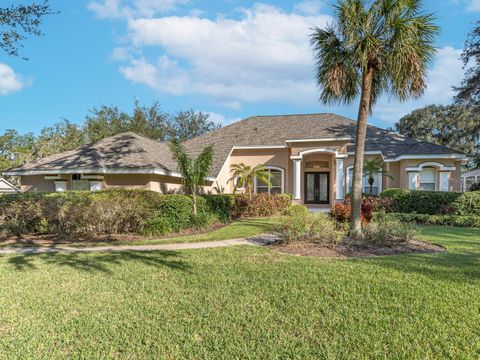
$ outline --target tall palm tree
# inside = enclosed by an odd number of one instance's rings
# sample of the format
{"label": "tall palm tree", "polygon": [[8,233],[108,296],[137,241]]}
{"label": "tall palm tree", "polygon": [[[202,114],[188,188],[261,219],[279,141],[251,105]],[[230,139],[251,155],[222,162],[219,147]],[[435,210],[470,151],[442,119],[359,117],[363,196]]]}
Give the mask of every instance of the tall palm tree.
{"label": "tall palm tree", "polygon": [[383,164],[382,160],[377,158],[378,159],[365,159],[363,166],[363,175],[368,177],[368,182],[370,189],[370,196],[373,192],[373,185],[375,180],[375,176],[379,175],[387,177],[392,178],[387,171],[383,169]]}
{"label": "tall palm tree", "polygon": [[255,178],[257,178],[268,186],[271,186],[269,175],[267,170],[263,164],[259,164],[252,168],[251,166],[242,163],[231,165],[231,172],[232,176],[227,182],[234,181],[234,193],[239,189],[244,188],[249,195],[250,200],[252,197],[252,190],[253,192]]}
{"label": "tall palm tree", "polygon": [[185,148],[176,140],[169,143],[171,152],[178,165],[182,177],[182,181],[185,187],[191,192],[193,205],[193,215],[197,215],[197,200],[196,196],[199,188],[204,182],[212,165],[213,159],[213,150],[211,146],[207,147],[200,153],[196,159],[189,156]]}
{"label": "tall palm tree", "polygon": [[422,95],[426,86],[425,80],[428,65],[435,53],[433,42],[439,29],[434,23],[434,15],[423,12],[420,0],[339,0],[333,8],[336,22],[324,29],[314,28],[311,40],[316,59],[316,81],[321,90],[320,101],[326,104],[351,103],[360,96],[357,122],[352,194],[352,212],[351,233],[358,236],[361,232],[361,219],[362,175],[364,151],[368,117],[380,95],[385,93],[402,101],[412,97],[416,98]]}

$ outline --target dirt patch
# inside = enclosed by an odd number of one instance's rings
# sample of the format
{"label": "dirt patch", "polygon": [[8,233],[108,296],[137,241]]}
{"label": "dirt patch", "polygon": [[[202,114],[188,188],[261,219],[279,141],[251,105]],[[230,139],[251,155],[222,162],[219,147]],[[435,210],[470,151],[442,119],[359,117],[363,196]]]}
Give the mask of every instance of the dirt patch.
{"label": "dirt patch", "polygon": [[339,245],[326,247],[321,245],[309,242],[299,242],[288,244],[275,244],[267,245],[273,250],[294,255],[305,256],[316,256],[321,257],[344,258],[378,256],[401,254],[424,253],[446,252],[444,247],[430,243],[413,240],[412,241],[394,246],[385,247],[369,246],[356,247],[351,246]]}
{"label": "dirt patch", "polygon": [[67,245],[98,242],[99,243],[123,243],[127,244],[132,242],[148,240],[169,239],[173,239],[177,237],[192,235],[199,235],[219,229],[225,226],[225,224],[215,224],[206,229],[196,230],[190,229],[175,233],[170,234],[166,236],[146,236],[134,234],[113,234],[93,236],[86,236],[60,237],[56,235],[25,235],[21,237],[13,237],[1,239],[0,246],[12,246],[16,245],[29,246],[44,246]]}

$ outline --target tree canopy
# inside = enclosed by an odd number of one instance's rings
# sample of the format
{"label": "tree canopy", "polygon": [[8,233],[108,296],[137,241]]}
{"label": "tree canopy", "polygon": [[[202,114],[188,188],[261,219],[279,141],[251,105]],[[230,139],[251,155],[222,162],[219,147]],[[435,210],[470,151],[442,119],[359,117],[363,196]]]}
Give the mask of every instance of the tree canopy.
{"label": "tree canopy", "polygon": [[470,105],[480,105],[480,21],[477,21],[472,30],[467,36],[461,58],[465,69],[466,69],[464,78],[460,86],[454,88],[457,92],[455,97],[455,101],[457,104]]}
{"label": "tree canopy", "polygon": [[0,48],[10,56],[19,56],[19,48],[23,48],[23,42],[27,37],[29,35],[39,36],[44,34],[40,31],[40,26],[42,23],[42,19],[45,15],[52,14],[52,12],[47,0],[40,4],[34,2],[28,5],[22,4],[18,4],[7,7],[0,7]]}
{"label": "tree canopy", "polygon": [[471,106],[455,105],[430,105],[425,107],[418,109],[400,119],[395,125],[395,130],[402,134],[419,140],[423,140],[449,147],[455,150],[460,151],[472,156],[474,159],[470,162],[469,167],[476,167],[480,165],[480,115],[476,108]]}

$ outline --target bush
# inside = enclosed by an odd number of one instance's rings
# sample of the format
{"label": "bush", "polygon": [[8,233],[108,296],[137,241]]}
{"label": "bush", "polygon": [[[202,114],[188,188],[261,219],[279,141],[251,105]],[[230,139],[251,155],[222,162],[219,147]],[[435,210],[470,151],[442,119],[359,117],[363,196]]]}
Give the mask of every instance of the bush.
{"label": "bush", "polygon": [[371,222],[362,228],[363,240],[375,246],[393,246],[413,240],[415,236],[414,228],[411,224],[403,222],[397,219],[377,219]]}
{"label": "bush", "polygon": [[468,216],[473,215],[480,216],[480,192],[463,192],[465,193],[452,192],[411,191],[399,189],[389,189],[382,192],[380,196],[384,199],[390,199],[391,203],[389,207],[383,209],[388,212],[403,213],[413,213],[435,215],[459,215]]}
{"label": "bush", "polygon": [[[390,206],[390,200],[386,199],[381,199],[371,196],[362,198],[361,213],[362,223],[366,224],[371,221],[374,211],[384,210]],[[342,203],[337,203],[330,212],[330,216],[338,222],[343,223],[349,222],[351,218],[351,198],[347,196]]]}
{"label": "bush", "polygon": [[473,192],[474,191],[480,191],[480,182],[476,182],[478,183],[473,183],[468,190]]}
{"label": "bush", "polygon": [[142,232],[144,235],[151,236],[160,236],[165,235],[171,232],[172,232],[172,228],[169,222],[166,218],[159,216],[155,216],[148,220],[147,220],[145,224]]}
{"label": "bush", "polygon": [[306,241],[318,243],[324,245],[330,245],[338,242],[340,238],[335,222],[328,216],[320,212],[312,213],[304,206],[292,206],[289,211],[290,217],[284,218],[278,228],[278,233],[282,243],[290,243],[294,241]]}
{"label": "bush", "polygon": [[286,214],[291,204],[291,196],[286,194],[276,195],[271,195],[263,193],[261,194],[254,194],[250,200],[249,195],[239,195],[235,196],[235,203],[232,212],[232,216],[236,218],[243,217],[257,217],[281,215]]}
{"label": "bush", "polygon": [[105,234],[138,233],[153,235],[162,235],[173,231],[177,232],[189,228],[202,228],[216,221],[228,221],[232,218],[252,216],[270,216],[284,213],[290,204],[290,198],[286,196],[269,196],[264,194],[255,196],[251,202],[245,201],[245,196],[223,195],[213,195],[199,196],[197,200],[197,216],[192,218],[192,200],[190,196],[182,195],[163,195],[154,191],[118,189],[101,192],[88,192],[76,191],[60,193],[22,193],[0,196],[0,236],[21,236],[25,234],[54,234],[60,236],[93,236]]}
{"label": "bush", "polygon": [[480,216],[470,215],[471,216],[463,215],[432,215],[426,214],[404,213],[374,213],[374,219],[383,220],[383,219],[394,220],[398,220],[404,222],[417,223],[422,224],[441,225],[463,227],[473,227],[480,228]]}

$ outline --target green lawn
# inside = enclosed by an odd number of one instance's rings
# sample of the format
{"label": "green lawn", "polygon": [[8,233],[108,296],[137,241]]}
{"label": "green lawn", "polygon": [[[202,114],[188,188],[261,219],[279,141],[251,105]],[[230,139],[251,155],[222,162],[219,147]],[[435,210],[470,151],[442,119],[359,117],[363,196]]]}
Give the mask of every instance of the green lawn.
{"label": "green lawn", "polygon": [[266,248],[247,246],[174,252],[78,253],[62,254],[16,255],[0,257],[0,354],[6,358],[167,358],[223,359],[234,358],[325,358],[332,359],[399,358],[432,359],[441,358],[480,358],[480,230],[426,226],[420,228],[422,238],[448,247],[447,253],[341,260],[293,256],[277,253]]}

